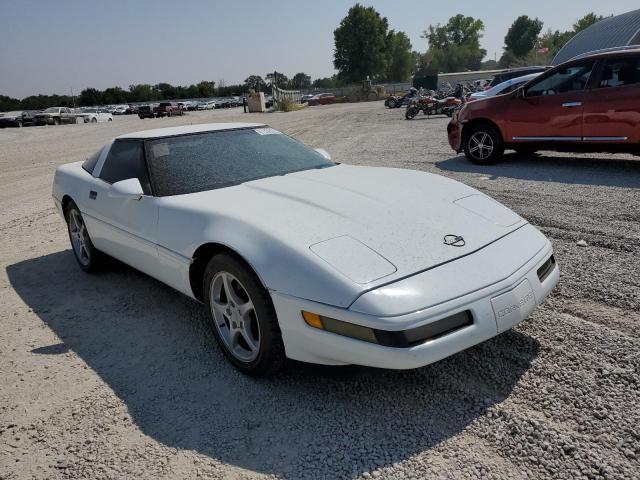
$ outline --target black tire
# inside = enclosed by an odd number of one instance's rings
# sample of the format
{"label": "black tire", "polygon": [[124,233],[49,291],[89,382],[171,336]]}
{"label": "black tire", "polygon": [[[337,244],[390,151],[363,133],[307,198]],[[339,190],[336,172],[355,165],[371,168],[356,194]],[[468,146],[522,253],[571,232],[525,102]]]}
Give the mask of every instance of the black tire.
{"label": "black tire", "polygon": [[391,109],[396,108],[397,104],[397,100],[395,98],[392,98],[388,99],[388,107]]}
{"label": "black tire", "polygon": [[95,117],[91,118],[91,123],[97,123],[97,119],[98,118]]}
{"label": "black tire", "polygon": [[470,131],[464,135],[464,152],[468,160],[475,164],[482,165],[489,165],[498,162],[502,157],[504,150],[504,144],[500,133],[492,126],[486,123],[482,123],[471,127]]}
{"label": "black tire", "polygon": [[411,106],[407,108],[405,113],[405,117],[407,120],[411,120],[412,119],[418,114],[419,110],[417,107],[415,107]]}
{"label": "black tire", "polygon": [[108,118],[108,120],[110,123],[113,119],[112,118]]}
{"label": "black tire", "polygon": [[[230,254],[218,254],[211,258],[205,271],[203,282],[204,301],[212,323],[212,329],[218,344],[229,361],[240,371],[250,376],[261,377],[272,375],[282,368],[286,361],[281,334],[275,310],[268,292],[262,285],[256,274],[242,262]],[[231,318],[224,314],[220,319],[221,313],[218,306],[219,325],[214,312],[213,298],[216,294],[214,280],[229,274],[236,279],[236,295],[246,294],[248,299],[253,305],[252,327],[257,327],[258,337],[257,357],[244,361],[235,353],[231,351],[221,333],[226,328],[231,332]],[[233,302],[227,298],[227,304],[234,306]],[[248,345],[243,336],[244,345]],[[236,345],[241,344],[238,338]],[[231,310],[228,306],[226,312]]]}
{"label": "black tire", "polygon": [[80,210],[73,201],[70,200],[65,210],[65,218],[67,222],[67,227],[70,242],[72,247],[72,251],[77,262],[81,269],[86,272],[94,272],[99,270],[102,265],[104,258],[102,254],[95,248],[85,227],[84,233],[82,234],[84,247],[86,252],[86,257],[81,255],[74,244],[74,236],[76,236],[73,226],[73,216],[77,214],[78,218],[84,223]]}

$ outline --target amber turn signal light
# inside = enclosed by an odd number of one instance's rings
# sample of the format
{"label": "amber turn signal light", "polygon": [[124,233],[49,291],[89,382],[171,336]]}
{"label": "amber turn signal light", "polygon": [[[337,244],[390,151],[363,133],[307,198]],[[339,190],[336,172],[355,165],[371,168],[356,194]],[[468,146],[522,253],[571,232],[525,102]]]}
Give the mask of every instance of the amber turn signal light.
{"label": "amber turn signal light", "polygon": [[324,329],[324,328],[322,320],[319,315],[310,312],[304,311],[302,311],[302,315],[305,321],[309,326],[320,329]]}

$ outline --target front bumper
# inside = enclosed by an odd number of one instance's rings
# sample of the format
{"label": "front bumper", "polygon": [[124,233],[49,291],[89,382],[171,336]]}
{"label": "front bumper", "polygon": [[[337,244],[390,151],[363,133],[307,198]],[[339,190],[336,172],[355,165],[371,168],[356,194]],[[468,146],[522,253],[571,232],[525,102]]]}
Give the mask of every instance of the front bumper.
{"label": "front bumper", "polygon": [[[553,254],[551,245],[545,238],[545,245],[519,266],[515,265],[508,276],[496,278],[494,282],[460,296],[405,314],[393,316],[382,316],[363,313],[348,309],[342,309],[285,295],[272,291],[271,295],[279,321],[286,353],[289,358],[301,361],[329,365],[344,365],[351,364],[390,369],[409,369],[421,367],[435,362],[489,339],[513,327],[529,316],[535,307],[541,303],[556,285],[559,279],[559,269],[556,264],[541,281],[537,272]],[[350,338],[314,328],[305,323],[301,314],[302,310],[362,326],[389,331],[405,331],[435,322],[460,312],[469,311],[473,318],[472,324],[412,347],[404,348],[389,347]],[[504,239],[466,258],[485,255],[489,258],[502,250]],[[461,262],[463,274],[465,258],[451,263]],[[450,278],[441,278],[446,283]]]}
{"label": "front bumper", "polygon": [[451,147],[456,153],[460,153],[462,150],[462,132],[463,126],[457,118],[457,115],[455,115],[447,126],[448,140]]}

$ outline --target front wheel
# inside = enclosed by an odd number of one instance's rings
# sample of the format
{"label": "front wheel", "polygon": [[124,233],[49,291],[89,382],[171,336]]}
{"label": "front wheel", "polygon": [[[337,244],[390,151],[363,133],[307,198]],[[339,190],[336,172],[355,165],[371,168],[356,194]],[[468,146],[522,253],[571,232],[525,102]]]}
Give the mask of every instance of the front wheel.
{"label": "front wheel", "polygon": [[99,251],[95,249],[88,233],[87,229],[80,211],[75,203],[72,200],[67,207],[65,213],[68,228],[68,232],[74,255],[81,269],[87,272],[93,272],[100,268],[101,256]]}
{"label": "front wheel", "polygon": [[253,376],[267,376],[278,371],[285,363],[284,347],[276,314],[269,294],[253,271],[233,256],[226,254],[218,254],[210,260],[205,272],[204,281],[205,302],[213,323],[213,332],[217,342],[230,362],[243,373]]}
{"label": "front wheel", "polygon": [[416,107],[415,107],[411,106],[413,107],[408,107],[405,113],[405,117],[407,120],[411,120],[412,119],[416,116],[419,111],[420,110]]}
{"label": "front wheel", "polygon": [[465,157],[474,164],[487,165],[492,164],[500,160],[504,151],[504,147],[501,135],[493,126],[486,124],[480,124],[472,127],[469,133],[465,137],[464,144]]}
{"label": "front wheel", "polygon": [[388,101],[388,108],[392,109],[397,107],[397,100],[394,98],[390,98]]}

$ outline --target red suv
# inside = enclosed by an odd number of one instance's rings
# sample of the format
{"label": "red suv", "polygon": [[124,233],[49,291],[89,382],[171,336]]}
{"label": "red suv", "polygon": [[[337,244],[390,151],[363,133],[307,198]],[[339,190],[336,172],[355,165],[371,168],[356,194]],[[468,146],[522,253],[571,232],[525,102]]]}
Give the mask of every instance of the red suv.
{"label": "red suv", "polygon": [[157,107],[153,108],[153,112],[156,117],[162,117],[167,116],[169,117],[175,115],[183,115],[184,111],[180,105],[180,104],[173,102],[161,102]]}
{"label": "red suv", "polygon": [[467,158],[473,163],[488,164],[498,161],[506,148],[525,154],[540,150],[603,152],[625,152],[640,155],[640,46],[594,52],[577,57],[542,74],[511,93],[468,103],[454,117],[448,126],[449,143],[456,152],[464,151]]}

